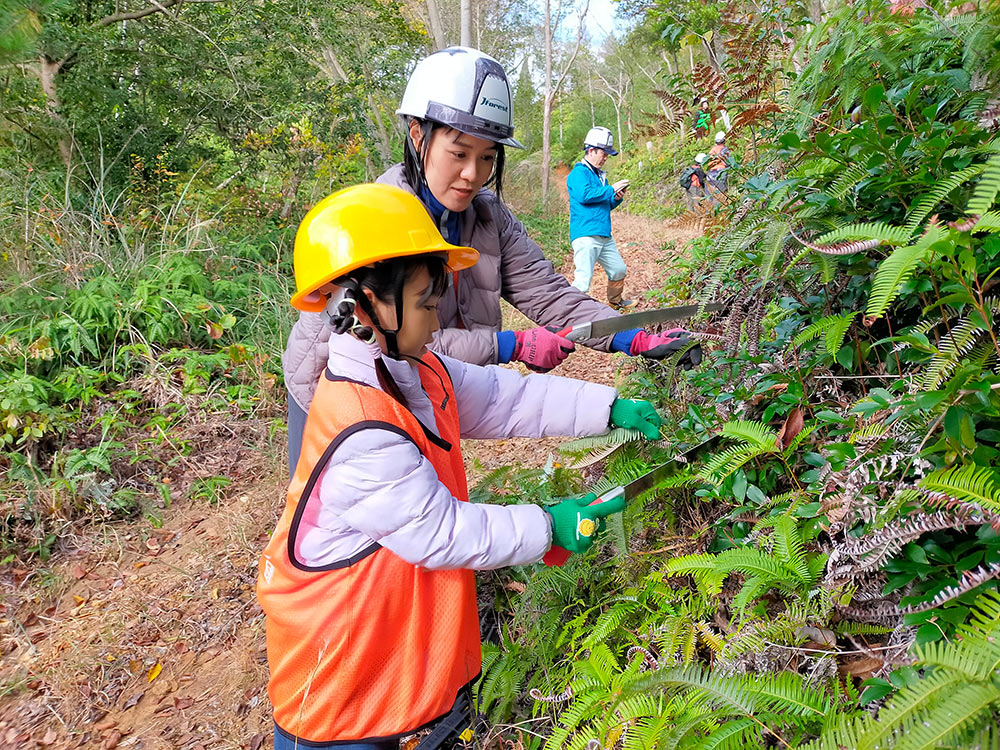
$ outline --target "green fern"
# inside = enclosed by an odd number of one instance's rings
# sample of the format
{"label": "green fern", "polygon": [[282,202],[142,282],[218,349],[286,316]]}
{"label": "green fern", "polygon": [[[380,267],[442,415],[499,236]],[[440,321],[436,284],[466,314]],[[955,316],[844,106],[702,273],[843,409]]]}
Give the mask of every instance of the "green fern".
{"label": "green fern", "polygon": [[763,449],[773,449],[777,447],[778,434],[761,422],[739,420],[727,422],[720,431],[722,436],[740,439]]}
{"label": "green fern", "polygon": [[855,164],[839,175],[830,188],[826,191],[828,195],[839,201],[845,197],[848,192],[869,176],[867,167],[857,164]]}
{"label": "green fern", "polygon": [[591,465],[610,456],[622,446],[627,443],[642,440],[644,436],[640,431],[622,428],[614,428],[601,435],[571,440],[558,447],[560,452],[573,457],[568,467],[578,469]]}
{"label": "green fern", "polygon": [[901,287],[915,272],[919,264],[927,257],[933,244],[943,237],[943,233],[937,226],[933,226],[913,245],[897,248],[890,256],[881,262],[872,279],[872,286],[866,313],[868,317],[880,318],[898,294]]}
{"label": "green fern", "polygon": [[777,260],[781,255],[789,234],[789,225],[787,221],[774,221],[767,225],[763,232],[760,245],[760,255],[758,261],[760,268],[761,285],[767,284],[771,277]]}
{"label": "green fern", "polygon": [[966,212],[971,215],[982,215],[987,213],[993,206],[1000,191],[1000,152],[990,158],[967,206]]}
{"label": "green fern", "polygon": [[967,167],[953,174],[947,178],[937,183],[932,191],[920,198],[909,211],[905,227],[908,235],[912,235],[940,202],[946,198],[954,189],[983,172],[985,165],[980,164]]}
{"label": "green fern", "polygon": [[833,315],[822,318],[809,326],[794,337],[793,346],[800,347],[805,343],[825,335],[825,348],[828,354],[835,356],[840,349],[845,335],[857,313],[851,312],[840,315]]}
{"label": "green fern", "polygon": [[882,222],[875,222],[871,223],[858,223],[845,226],[827,233],[817,238],[814,242],[818,245],[827,245],[854,240],[880,240],[883,244],[894,245],[904,245],[909,239],[911,233],[903,227],[898,227]]}
{"label": "green fern", "polygon": [[978,504],[985,508],[1000,511],[1000,487],[997,483],[993,470],[974,464],[969,464],[936,471],[923,478],[919,483],[920,488],[933,492],[939,492],[963,501]]}

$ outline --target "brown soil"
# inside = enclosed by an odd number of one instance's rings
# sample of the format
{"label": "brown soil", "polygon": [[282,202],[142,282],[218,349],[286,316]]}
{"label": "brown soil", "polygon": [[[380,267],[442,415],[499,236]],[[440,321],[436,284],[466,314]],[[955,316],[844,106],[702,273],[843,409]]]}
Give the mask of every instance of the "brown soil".
{"label": "brown soil", "polygon": [[[287,478],[280,450],[269,452],[263,428],[256,435],[242,434],[205,451],[240,451],[242,465],[216,506],[194,501],[177,502],[165,511],[161,529],[142,519],[128,524],[93,524],[57,551],[52,561],[29,570],[9,567],[0,574],[0,748],[205,748],[257,750],[271,745],[262,614],[254,596],[257,560],[280,511]],[[665,240],[676,240],[678,248],[698,230],[614,212],[613,231],[629,269],[626,292],[642,300],[644,291],[661,287],[672,267],[670,259],[659,258]],[[562,440],[511,439],[463,445],[471,475],[505,464],[541,465]],[[553,373],[614,385],[624,358],[581,348]],[[527,328],[531,323],[508,308],[510,326]],[[596,271],[594,296],[605,300],[602,271]],[[560,271],[571,277],[573,264],[569,260]],[[554,183],[564,186],[565,172]]]}

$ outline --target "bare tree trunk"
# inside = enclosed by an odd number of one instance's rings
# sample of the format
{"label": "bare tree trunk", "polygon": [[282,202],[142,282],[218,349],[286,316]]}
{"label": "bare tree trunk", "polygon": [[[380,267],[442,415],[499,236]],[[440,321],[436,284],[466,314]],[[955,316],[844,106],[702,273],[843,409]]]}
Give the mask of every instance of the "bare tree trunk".
{"label": "bare tree trunk", "polygon": [[541,165],[542,194],[541,198],[543,208],[546,204],[549,186],[549,172],[551,160],[551,112],[554,93],[552,83],[552,38],[550,0],[545,0],[544,7],[544,41],[545,75],[543,110],[542,156]]}
{"label": "bare tree trunk", "polygon": [[460,0],[460,19],[461,23],[460,38],[460,45],[466,47],[470,47],[472,38],[471,27],[471,17],[472,13],[471,6],[471,0]]}
{"label": "bare tree trunk", "polygon": [[689,55],[690,67],[692,75],[695,73],[695,66],[693,54],[693,45],[688,47],[689,51]]}
{"label": "bare tree trunk", "polygon": [[66,124],[60,113],[61,105],[56,85],[56,77],[62,66],[63,61],[55,61],[43,56],[39,60],[38,76],[46,99],[46,112],[61,132],[58,143],[59,153],[65,167],[69,168],[71,164],[72,152],[70,141],[66,132]]}
{"label": "bare tree trunk", "polygon": [[[367,68],[363,68],[366,81],[368,111],[366,113],[366,119],[377,137],[377,145],[383,168],[392,163],[391,144],[390,139],[383,122],[374,97],[370,90],[370,77]],[[325,64],[322,68],[331,82],[339,81],[345,83],[349,83],[349,77],[340,63],[335,50],[328,44],[324,43],[321,48]],[[317,25],[313,23],[314,29],[318,30]]]}
{"label": "bare tree trunk", "polygon": [[548,195],[551,161],[551,118],[553,102],[566,77],[581,47],[585,20],[589,7],[589,0],[581,13],[575,48],[554,84],[552,79],[553,45],[554,30],[552,26],[550,6],[551,0],[545,0],[544,17],[545,84],[543,106],[542,163],[542,206],[546,205]]}
{"label": "bare tree trunk", "polygon": [[812,21],[815,26],[819,26],[822,24],[824,12],[823,0],[810,0],[808,4],[808,11]]}
{"label": "bare tree trunk", "polygon": [[436,0],[425,0],[430,28],[435,44],[435,49],[443,49],[448,46],[446,40],[440,18],[437,2]]}

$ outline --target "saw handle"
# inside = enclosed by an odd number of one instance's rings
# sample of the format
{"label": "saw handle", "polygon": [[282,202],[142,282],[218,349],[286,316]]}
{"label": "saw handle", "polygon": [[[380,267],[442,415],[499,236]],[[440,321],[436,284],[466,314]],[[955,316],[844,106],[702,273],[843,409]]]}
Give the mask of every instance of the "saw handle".
{"label": "saw handle", "polygon": [[[553,567],[561,567],[567,562],[571,554],[568,550],[559,546],[552,546],[543,556],[542,561],[546,566]],[[590,503],[588,507],[606,502],[616,498],[623,494],[623,487],[616,487]]]}

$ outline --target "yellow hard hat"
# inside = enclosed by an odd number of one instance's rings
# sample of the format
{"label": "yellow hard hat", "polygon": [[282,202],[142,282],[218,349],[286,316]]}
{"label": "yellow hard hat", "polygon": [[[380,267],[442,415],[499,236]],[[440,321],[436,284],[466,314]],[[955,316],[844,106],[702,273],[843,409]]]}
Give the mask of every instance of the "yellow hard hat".
{"label": "yellow hard hat", "polygon": [[452,245],[444,240],[424,206],[415,196],[397,187],[380,184],[362,184],[336,192],[322,200],[307,213],[297,231],[294,244],[294,271],[297,290],[291,299],[292,306],[303,311],[317,312],[325,309],[325,300],[305,300],[307,296],[351,271],[388,259],[431,253],[446,253],[449,271],[459,271],[477,263],[479,252],[472,248]]}

